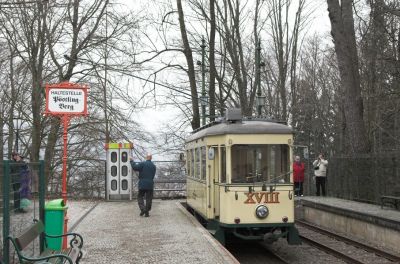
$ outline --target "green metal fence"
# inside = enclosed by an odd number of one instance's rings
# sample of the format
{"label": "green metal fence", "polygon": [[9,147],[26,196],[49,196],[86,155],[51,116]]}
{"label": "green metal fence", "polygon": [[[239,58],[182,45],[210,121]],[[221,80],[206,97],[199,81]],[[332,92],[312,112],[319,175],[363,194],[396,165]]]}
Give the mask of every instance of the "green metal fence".
{"label": "green metal fence", "polygon": [[328,195],[337,197],[373,203],[380,203],[380,196],[385,195],[400,196],[400,152],[393,152],[391,153],[373,154],[361,155],[354,157],[334,157],[329,160],[328,173]]}
{"label": "green metal fence", "polygon": [[[14,251],[10,247],[9,241],[5,238],[9,236],[15,236],[19,234],[27,227],[32,224],[34,219],[39,219],[44,220],[45,185],[44,180],[44,161],[32,163],[16,163],[8,160],[4,160],[1,165],[0,177],[2,178],[2,189],[0,195],[0,199],[2,200],[0,214],[0,219],[2,226],[1,234],[0,257],[0,262],[6,264],[13,264],[16,256]],[[43,250],[43,242],[38,240],[33,243],[29,249],[33,253]]]}

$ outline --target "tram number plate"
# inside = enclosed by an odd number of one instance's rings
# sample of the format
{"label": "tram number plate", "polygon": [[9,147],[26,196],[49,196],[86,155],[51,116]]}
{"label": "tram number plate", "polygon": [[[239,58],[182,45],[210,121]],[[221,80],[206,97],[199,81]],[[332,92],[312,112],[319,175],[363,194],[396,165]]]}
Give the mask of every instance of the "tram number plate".
{"label": "tram number plate", "polygon": [[250,192],[246,193],[243,194],[245,194],[247,198],[244,203],[246,204],[265,203],[280,203],[279,200],[279,192]]}

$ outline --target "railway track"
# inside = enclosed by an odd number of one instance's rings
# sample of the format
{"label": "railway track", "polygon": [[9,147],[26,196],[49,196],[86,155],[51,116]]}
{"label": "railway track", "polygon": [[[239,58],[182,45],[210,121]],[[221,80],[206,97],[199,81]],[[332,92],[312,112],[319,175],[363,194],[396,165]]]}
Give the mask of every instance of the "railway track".
{"label": "railway track", "polygon": [[267,263],[272,264],[290,264],[287,261],[267,248],[262,243],[254,241],[251,242],[247,241],[246,242],[242,241],[237,241],[234,239],[227,243],[226,247],[237,260],[242,264],[263,264]]}
{"label": "railway track", "polygon": [[306,243],[315,247],[342,260],[347,263],[361,264],[378,263],[387,264],[394,263],[400,263],[400,257],[390,253],[348,238],[315,226],[307,222],[297,220],[296,225],[299,230],[301,239]]}

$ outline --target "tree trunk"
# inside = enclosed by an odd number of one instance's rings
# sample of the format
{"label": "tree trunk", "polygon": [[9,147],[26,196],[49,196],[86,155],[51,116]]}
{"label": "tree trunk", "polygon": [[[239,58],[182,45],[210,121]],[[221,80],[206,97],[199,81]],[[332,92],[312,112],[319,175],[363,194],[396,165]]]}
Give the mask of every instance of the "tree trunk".
{"label": "tree trunk", "polygon": [[[0,144],[0,175],[2,175],[0,178],[0,186],[1,194],[3,191],[3,182],[4,174],[3,169],[4,151],[4,144]],[[3,128],[5,123],[4,120],[4,104],[1,104],[0,107],[0,127]],[[0,142],[4,142],[4,129],[0,129]],[[1,96],[0,99],[2,101],[4,101],[4,95],[2,92],[0,95]]]}
{"label": "tree trunk", "polygon": [[238,58],[240,65],[240,72],[241,76],[242,84],[238,87],[240,92],[240,99],[243,116],[252,116],[252,108],[250,105],[248,93],[248,84],[247,77],[248,71],[247,69],[243,52],[243,44],[241,36],[240,25],[240,12],[239,1],[237,1],[236,6],[234,10],[232,9],[231,2],[229,5],[233,11],[230,12],[235,13],[234,20],[234,30],[236,34],[237,42],[236,41]]}
{"label": "tree trunk", "polygon": [[371,1],[370,4],[371,9],[370,20],[370,34],[368,34],[365,52],[366,60],[366,73],[364,77],[366,80],[366,95],[367,93],[366,102],[366,119],[367,129],[371,143],[371,148],[373,153],[378,148],[379,144],[373,136],[376,126],[375,126],[380,114],[378,103],[379,105],[379,100],[380,88],[383,80],[380,74],[383,71],[379,70],[378,62],[378,56],[381,55],[385,48],[383,44],[385,38],[384,33],[386,29],[383,14],[382,1]]}
{"label": "tree trunk", "polygon": [[57,117],[49,117],[51,118],[51,122],[50,131],[48,135],[46,148],[45,149],[45,163],[44,170],[46,181],[47,184],[52,169],[51,167],[53,163],[49,161],[53,161],[55,151],[55,147],[57,142],[59,129],[60,129],[60,119]]}
{"label": "tree trunk", "polygon": [[31,151],[30,155],[31,161],[35,162],[39,160],[39,155],[41,143],[42,121],[42,117],[41,108],[43,101],[43,67],[45,55],[46,34],[46,25],[47,7],[44,6],[46,5],[38,2],[38,16],[37,35],[37,39],[34,44],[32,41],[31,60],[30,64],[32,75],[32,90],[31,94],[32,100],[32,114],[33,118],[32,135],[32,142]]}
{"label": "tree trunk", "polygon": [[179,17],[179,21],[182,40],[184,48],[184,52],[186,59],[188,67],[188,74],[190,85],[192,101],[192,105],[193,117],[191,124],[193,129],[200,128],[200,116],[199,111],[198,96],[196,84],[195,73],[192,52],[187,35],[182,6],[181,0],[177,0],[177,5]]}
{"label": "tree trunk", "polygon": [[338,0],[327,0],[328,8],[332,31],[331,32],[334,40],[335,50],[337,56],[342,88],[344,91],[344,99],[346,123],[346,127],[349,138],[350,152],[355,153],[362,153],[369,152],[369,146],[364,125],[363,112],[363,103],[361,95],[359,67],[358,60],[355,36],[353,15],[352,8],[353,0],[342,0],[340,5]]}
{"label": "tree trunk", "polygon": [[297,92],[297,68],[298,46],[298,42],[300,25],[302,12],[305,2],[306,1],[299,1],[299,5],[298,9],[296,13],[295,23],[293,28],[292,43],[291,65],[290,66],[290,83],[292,98],[292,106],[297,104],[297,100],[297,96],[296,98]]}
{"label": "tree trunk", "polygon": [[[13,119],[14,121],[14,110],[18,111],[19,110],[15,109],[17,100],[18,94],[16,90],[14,78],[14,53],[11,46],[10,47],[10,74],[9,78],[11,91],[11,99],[9,111],[8,122],[9,133],[8,140],[8,156],[11,160],[11,153],[13,150],[14,131],[14,129],[15,131]],[[5,105],[4,103],[2,107],[6,106]],[[1,128],[3,127],[2,125]]]}

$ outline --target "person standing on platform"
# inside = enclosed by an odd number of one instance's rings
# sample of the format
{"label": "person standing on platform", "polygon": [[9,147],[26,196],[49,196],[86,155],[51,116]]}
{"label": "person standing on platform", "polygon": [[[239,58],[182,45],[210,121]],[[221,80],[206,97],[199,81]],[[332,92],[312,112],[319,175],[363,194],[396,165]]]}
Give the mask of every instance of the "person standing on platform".
{"label": "person standing on platform", "polygon": [[134,162],[132,157],[130,161],[132,169],[139,172],[139,180],[138,187],[139,191],[138,198],[138,203],[140,210],[140,216],[149,217],[149,213],[151,209],[152,205],[153,192],[154,184],[154,179],[156,171],[156,167],[152,161],[152,155],[147,153],[146,161],[142,162]]}
{"label": "person standing on platform", "polygon": [[[23,158],[18,152],[13,152],[11,156],[13,161],[10,163],[11,181],[13,189],[14,208],[15,212],[25,212],[24,209],[29,205],[30,193],[30,179],[29,172],[28,168],[26,164],[23,160]],[[20,201],[23,200],[23,202]]]}
{"label": "person standing on platform", "polygon": [[326,174],[327,170],[328,162],[324,157],[322,153],[320,153],[318,157],[313,163],[314,171],[315,175],[316,191],[316,195],[320,197],[320,188],[322,191],[322,195],[326,197]]}
{"label": "person standing on platform", "polygon": [[295,156],[295,161],[293,164],[293,175],[295,187],[295,196],[303,196],[303,186],[304,178],[305,166],[303,162],[302,163],[299,156]]}

